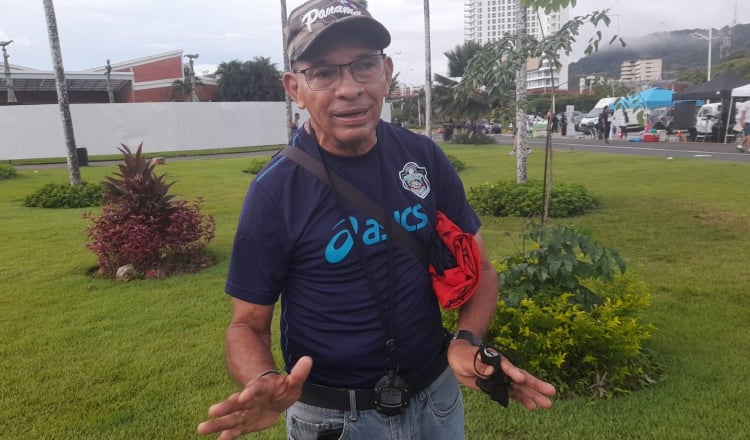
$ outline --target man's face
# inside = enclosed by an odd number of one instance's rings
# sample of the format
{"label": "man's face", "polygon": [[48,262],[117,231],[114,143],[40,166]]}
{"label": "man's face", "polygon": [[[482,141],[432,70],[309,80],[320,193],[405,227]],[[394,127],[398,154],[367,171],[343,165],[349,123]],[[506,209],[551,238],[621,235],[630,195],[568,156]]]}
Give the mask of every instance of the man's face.
{"label": "man's face", "polygon": [[[340,154],[361,154],[368,151],[377,141],[375,128],[379,121],[383,102],[389,91],[393,69],[392,61],[386,57],[384,75],[378,79],[363,83],[356,81],[348,67],[341,68],[341,77],[334,85],[324,90],[312,90],[302,73],[284,73],[284,85],[287,92],[297,103],[300,108],[308,110],[318,143],[328,151]],[[294,70],[299,71],[313,66],[343,64],[377,54],[379,51],[360,43],[339,40],[325,45],[326,49],[313,51],[295,64]]]}

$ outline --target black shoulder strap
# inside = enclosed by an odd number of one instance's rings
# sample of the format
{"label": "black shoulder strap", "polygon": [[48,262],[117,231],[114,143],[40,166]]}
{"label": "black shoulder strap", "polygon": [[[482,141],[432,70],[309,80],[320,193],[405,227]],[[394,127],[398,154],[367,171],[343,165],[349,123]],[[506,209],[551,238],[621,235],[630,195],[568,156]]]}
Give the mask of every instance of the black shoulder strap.
{"label": "black shoulder strap", "polygon": [[384,226],[386,221],[391,222],[391,230],[395,239],[410,250],[425,268],[429,266],[426,254],[426,249],[410,234],[390,216],[386,219],[383,218],[383,210],[373,201],[341,176],[330,170],[331,182],[321,162],[301,149],[293,146],[286,146],[279,154],[291,159],[306,169],[326,184],[339,190],[342,196],[353,203],[368,215]]}

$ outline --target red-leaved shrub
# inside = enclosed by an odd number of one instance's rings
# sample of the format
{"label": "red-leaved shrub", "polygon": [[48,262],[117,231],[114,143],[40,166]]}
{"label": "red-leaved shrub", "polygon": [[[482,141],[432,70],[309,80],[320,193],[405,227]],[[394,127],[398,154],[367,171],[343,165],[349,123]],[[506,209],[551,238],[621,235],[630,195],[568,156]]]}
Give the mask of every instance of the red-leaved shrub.
{"label": "red-leaved shrub", "polygon": [[147,160],[141,153],[142,144],[134,155],[124,144],[120,150],[124,156],[124,164],[120,164],[120,172],[101,183],[105,187],[103,211],[98,217],[86,212],[83,217],[93,220],[85,229],[90,242],[86,245],[98,256],[99,273],[106,277],[114,277],[120,266],[131,265],[141,276],[159,278],[178,273],[197,271],[211,264],[205,249],[215,234],[215,222],[213,216],[202,214],[200,210],[201,198],[194,202],[175,200],[167,192],[172,184],[165,182],[165,175],[156,176],[154,172],[155,163]]}

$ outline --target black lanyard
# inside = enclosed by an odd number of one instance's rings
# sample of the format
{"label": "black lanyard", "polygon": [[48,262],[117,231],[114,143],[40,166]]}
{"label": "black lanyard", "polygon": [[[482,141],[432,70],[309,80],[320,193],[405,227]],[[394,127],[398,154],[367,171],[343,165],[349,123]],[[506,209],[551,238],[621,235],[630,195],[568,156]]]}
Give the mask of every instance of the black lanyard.
{"label": "black lanyard", "polygon": [[[366,274],[369,288],[371,292],[383,324],[385,332],[386,371],[393,371],[398,372],[399,366],[396,356],[397,345],[394,337],[395,313],[395,279],[392,232],[392,222],[385,221],[386,243],[388,262],[387,266],[388,278],[388,290],[387,305],[389,313],[384,310],[379,297],[371,266],[366,258],[363,246],[355,231],[352,230],[355,244],[355,250]],[[338,206],[346,216],[347,212],[347,207],[342,196],[333,179],[326,158],[326,153],[318,143],[314,132],[310,126],[311,136],[315,142],[331,187],[336,196]],[[383,164],[382,147],[378,142],[373,148],[377,150],[382,189],[384,218],[388,219],[390,215],[390,197],[386,186],[387,178]],[[380,132],[380,127],[378,127],[377,140],[383,139]]]}

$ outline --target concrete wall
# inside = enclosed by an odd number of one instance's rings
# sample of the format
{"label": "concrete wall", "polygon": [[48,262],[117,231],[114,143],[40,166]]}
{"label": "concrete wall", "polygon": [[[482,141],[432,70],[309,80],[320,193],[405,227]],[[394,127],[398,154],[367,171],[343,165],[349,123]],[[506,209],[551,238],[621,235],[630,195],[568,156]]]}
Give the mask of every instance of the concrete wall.
{"label": "concrete wall", "polygon": [[[77,147],[87,149],[88,155],[119,154],[117,147],[122,143],[134,149],[143,141],[145,152],[185,151],[191,150],[286,144],[286,112],[284,102],[239,102],[185,103],[166,102],[162,103],[90,104],[70,105]],[[12,160],[57,157],[63,157],[67,154],[58,105],[19,105],[15,106],[0,106],[0,160]],[[384,105],[382,117],[387,121],[391,120],[390,105]],[[293,106],[293,111],[300,112],[302,121],[308,119],[307,113]]]}

